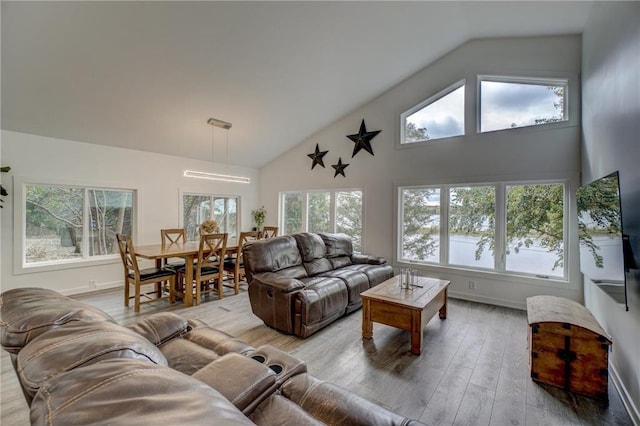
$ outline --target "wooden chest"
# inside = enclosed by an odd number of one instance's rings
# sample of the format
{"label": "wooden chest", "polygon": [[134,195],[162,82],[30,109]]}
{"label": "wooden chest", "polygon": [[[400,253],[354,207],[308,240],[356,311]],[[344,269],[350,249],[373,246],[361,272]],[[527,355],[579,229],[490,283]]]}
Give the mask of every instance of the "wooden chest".
{"label": "wooden chest", "polygon": [[531,377],[535,381],[563,388],[568,391],[606,402],[608,398],[608,352],[612,341],[587,308],[576,302],[555,296],[535,296],[527,299],[527,310],[529,326],[528,340],[530,352],[530,361]]}

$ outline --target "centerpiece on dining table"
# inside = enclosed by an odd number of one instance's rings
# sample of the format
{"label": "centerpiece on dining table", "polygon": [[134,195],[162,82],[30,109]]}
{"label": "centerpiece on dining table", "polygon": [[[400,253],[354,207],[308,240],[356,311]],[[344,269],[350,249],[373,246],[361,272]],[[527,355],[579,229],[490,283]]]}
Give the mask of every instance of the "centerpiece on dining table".
{"label": "centerpiece on dining table", "polygon": [[206,234],[219,233],[220,229],[217,222],[214,220],[206,220],[201,224],[199,228],[200,232],[201,235]]}

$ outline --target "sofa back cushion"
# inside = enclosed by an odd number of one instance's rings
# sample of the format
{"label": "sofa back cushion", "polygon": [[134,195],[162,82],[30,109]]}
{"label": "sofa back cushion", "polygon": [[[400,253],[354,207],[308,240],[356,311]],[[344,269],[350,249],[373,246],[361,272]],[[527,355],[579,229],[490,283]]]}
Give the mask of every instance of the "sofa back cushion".
{"label": "sofa back cushion", "polygon": [[314,276],[318,274],[332,270],[332,266],[326,256],[326,247],[322,239],[318,234],[308,233],[300,233],[294,235],[303,261],[303,264],[309,276]]}
{"label": "sofa back cushion", "polygon": [[353,253],[352,239],[348,235],[341,233],[319,233],[326,247],[328,257],[334,270],[345,266],[351,265],[352,261],[351,257]]}
{"label": "sofa back cushion", "polygon": [[295,239],[291,236],[281,236],[279,237],[253,241],[249,242],[242,247],[244,267],[248,282],[250,282],[253,274],[264,272],[281,272],[292,278],[300,278],[308,276],[302,264],[302,259]]}
{"label": "sofa back cushion", "polygon": [[44,333],[24,347],[18,354],[16,369],[27,398],[32,398],[45,381],[63,372],[109,359],[122,358],[137,359],[158,365],[167,366],[167,360],[160,350],[152,343],[144,337],[127,328],[106,321],[98,322],[74,321]]}
{"label": "sofa back cushion", "polygon": [[0,316],[0,340],[4,349],[11,353],[17,353],[31,341],[43,333],[72,321],[88,321],[117,323],[113,318],[98,308],[65,296],[52,290],[41,288],[19,288],[4,292],[1,297]]}
{"label": "sofa back cushion", "polygon": [[93,425],[192,425],[212,424],[229,426],[234,425],[251,425],[250,420],[220,393],[203,382],[174,370],[138,360],[115,359],[77,369],[58,375],[45,383],[31,405],[31,424],[38,425],[63,426],[76,424]]}

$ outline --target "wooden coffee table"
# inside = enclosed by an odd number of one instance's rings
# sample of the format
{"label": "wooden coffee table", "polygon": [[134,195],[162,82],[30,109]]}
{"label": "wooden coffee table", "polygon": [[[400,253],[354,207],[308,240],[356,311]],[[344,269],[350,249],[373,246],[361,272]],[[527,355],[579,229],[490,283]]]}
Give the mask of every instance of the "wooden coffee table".
{"label": "wooden coffee table", "polygon": [[373,334],[373,321],[411,332],[411,352],[417,355],[421,354],[424,327],[438,311],[440,319],[445,319],[447,314],[447,291],[450,281],[424,277],[416,277],[418,285],[423,286],[410,289],[400,289],[399,284],[399,276],[395,276],[390,279],[362,293],[363,306],[362,333],[364,339],[371,339]]}

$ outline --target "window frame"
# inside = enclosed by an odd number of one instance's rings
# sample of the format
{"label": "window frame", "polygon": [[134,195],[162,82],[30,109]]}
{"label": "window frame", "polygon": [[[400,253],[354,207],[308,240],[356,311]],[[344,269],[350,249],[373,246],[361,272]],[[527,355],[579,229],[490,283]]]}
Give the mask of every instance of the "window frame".
{"label": "window frame", "polygon": [[208,197],[210,202],[210,215],[209,220],[214,220],[215,203],[215,199],[222,199],[235,198],[236,200],[237,210],[236,214],[237,216],[236,231],[236,238],[238,238],[242,227],[241,219],[242,215],[241,205],[242,197],[239,195],[234,195],[213,193],[209,193],[193,191],[180,191],[180,203],[179,207],[180,221],[179,220],[180,227],[186,228],[184,213],[184,198],[186,195],[193,196]]}
{"label": "window frame", "polygon": [[[428,143],[463,137],[466,135],[466,102],[467,98],[466,93],[467,89],[466,84],[466,78],[459,80],[436,93],[425,100],[403,112],[400,115],[400,137],[398,147],[423,146]],[[462,134],[413,142],[406,142],[406,122],[407,118],[422,109],[434,103],[447,96],[462,87],[464,87],[465,95],[464,93],[463,118],[463,130]]]}
{"label": "window frame", "polygon": [[[568,255],[571,235],[569,228],[570,196],[570,181],[565,178],[533,180],[520,181],[516,180],[481,182],[457,182],[453,183],[396,185],[396,244],[395,255],[396,263],[400,266],[407,266],[427,269],[434,268],[441,271],[447,270],[464,274],[469,272],[509,278],[529,279],[544,285],[553,285],[557,283],[564,285],[570,285],[570,260]],[[548,185],[557,184],[563,186],[563,237],[564,263],[562,276],[547,276],[539,274],[520,272],[506,269],[506,228],[507,224],[506,211],[506,192],[508,186],[533,185]],[[450,189],[461,187],[474,187],[477,186],[493,186],[495,190],[495,240],[494,267],[489,269],[469,266],[459,265],[449,263],[449,205]],[[402,190],[413,188],[435,188],[440,189],[440,244],[439,251],[440,255],[438,261],[424,261],[414,260],[402,257],[404,207]]]}
{"label": "window frame", "polygon": [[362,230],[360,238],[361,244],[360,250],[364,253],[365,241],[365,211],[365,200],[365,191],[361,188],[338,188],[334,189],[293,190],[281,191],[278,196],[278,225],[282,230],[286,230],[284,212],[284,198],[286,194],[302,194],[302,217],[301,232],[308,232],[308,212],[309,194],[320,193],[330,193],[330,210],[329,223],[330,233],[336,233],[336,215],[337,211],[336,194],[344,192],[353,192],[357,191],[361,193],[362,200],[361,211],[361,216]]}
{"label": "window frame", "polygon": [[[542,76],[538,77],[491,74],[478,74],[476,81],[476,105],[475,109],[476,115],[476,134],[490,134],[494,132],[513,131],[520,129],[531,129],[546,128],[550,126],[562,127],[572,125],[575,120],[572,118],[574,114],[569,114],[572,107],[571,91],[570,88],[572,79],[568,76],[560,77],[546,77]],[[525,84],[545,86],[546,85],[560,85],[564,86],[563,119],[555,122],[499,129],[482,131],[482,92],[481,87],[483,81],[502,83]]]}
{"label": "window frame", "polygon": [[[80,258],[52,260],[30,264],[26,264],[26,197],[27,193],[26,186],[58,186],[78,188],[83,190],[85,194],[83,202],[83,235],[89,235],[89,211],[90,205],[87,195],[88,191],[93,190],[118,191],[132,191],[131,237],[135,240],[140,216],[139,200],[140,196],[138,189],[126,185],[112,184],[107,185],[82,182],[35,177],[13,176],[14,203],[13,216],[14,230],[14,254],[13,271],[16,275],[87,267],[101,265],[121,263],[120,252],[106,255],[98,255],[88,256],[86,249],[88,245],[88,239],[83,237],[83,254]],[[15,251],[19,247],[19,254]]]}

